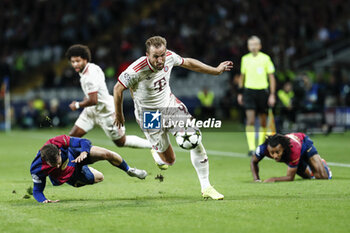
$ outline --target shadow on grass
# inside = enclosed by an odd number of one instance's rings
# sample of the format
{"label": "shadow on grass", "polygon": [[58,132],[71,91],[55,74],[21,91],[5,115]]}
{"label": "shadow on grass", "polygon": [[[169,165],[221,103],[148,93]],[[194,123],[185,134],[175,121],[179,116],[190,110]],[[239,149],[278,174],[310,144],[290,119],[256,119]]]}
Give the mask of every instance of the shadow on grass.
{"label": "shadow on grass", "polygon": [[[259,183],[255,182],[252,180],[248,180],[240,181],[240,183],[249,184],[257,184],[257,185],[261,184],[268,185],[272,185],[285,184],[293,182],[293,183],[298,182],[331,182],[334,180],[344,180],[349,181],[350,177],[341,177],[337,176],[335,177],[333,176],[331,180],[327,179],[304,179],[297,177],[294,181],[284,182],[265,183],[263,182]],[[267,180],[270,177],[266,177]],[[277,177],[279,176],[275,176],[273,177]]]}
{"label": "shadow on grass", "polygon": [[225,205],[230,203],[230,205],[241,205],[241,202],[248,202],[285,201],[289,201],[293,200],[297,201],[302,200],[341,200],[350,196],[350,195],[338,194],[317,194],[313,193],[311,197],[300,192],[296,193],[295,192],[287,193],[286,192],[278,195],[274,194],[267,195],[261,194],[226,194],[224,201],[205,200],[199,195],[177,195],[173,194],[169,195],[150,195],[144,196],[124,197],[88,198],[81,198],[81,197],[65,199],[60,199],[60,203],[53,203],[45,204],[37,203],[33,198],[25,200],[24,199],[14,200],[1,203],[16,207],[41,208],[43,206],[69,212],[74,211],[104,211],[115,208],[125,208],[129,209],[138,208],[158,208],[160,209],[170,207],[168,206],[195,205],[201,206],[204,205]]}
{"label": "shadow on grass", "polygon": [[162,206],[177,205],[194,203],[199,202],[203,200],[200,196],[196,197],[194,196],[176,195],[171,196],[146,196],[126,197],[100,198],[77,198],[63,199],[58,203],[53,203],[45,204],[37,203],[34,199],[34,203],[32,198],[27,200],[12,200],[7,203],[13,206],[36,206],[40,205],[61,206],[67,207],[67,205],[72,206],[77,206],[81,207],[95,205],[93,206],[99,205],[104,206],[102,205],[117,207],[133,207]]}

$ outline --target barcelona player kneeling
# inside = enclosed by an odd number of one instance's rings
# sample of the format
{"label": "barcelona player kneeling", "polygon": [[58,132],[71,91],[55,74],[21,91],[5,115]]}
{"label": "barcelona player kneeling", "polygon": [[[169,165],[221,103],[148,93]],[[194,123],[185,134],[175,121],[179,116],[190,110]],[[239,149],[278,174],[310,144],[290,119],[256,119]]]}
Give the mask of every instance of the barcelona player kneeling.
{"label": "barcelona player kneeling", "polygon": [[278,162],[282,162],[286,163],[288,167],[286,176],[278,177],[273,177],[266,180],[263,182],[293,181],[296,173],[304,179],[332,179],[332,173],[325,160],[320,157],[311,139],[303,133],[292,133],[287,135],[277,134],[272,136],[268,136],[264,143],[257,148],[251,160],[251,170],[253,175],[254,181],[261,182],[259,175],[259,168],[258,163],[266,156],[271,158]]}

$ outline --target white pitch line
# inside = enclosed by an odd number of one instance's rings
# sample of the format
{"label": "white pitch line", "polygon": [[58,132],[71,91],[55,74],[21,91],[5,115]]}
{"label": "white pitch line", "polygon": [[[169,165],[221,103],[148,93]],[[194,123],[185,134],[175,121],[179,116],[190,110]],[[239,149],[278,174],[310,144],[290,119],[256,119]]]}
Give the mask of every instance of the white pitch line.
{"label": "white pitch line", "polygon": [[[213,150],[206,150],[208,155],[215,155],[229,157],[244,158],[248,158],[248,156],[246,154],[234,152],[229,152]],[[326,161],[328,165],[340,167],[349,167],[350,169],[350,164],[339,163],[335,162],[328,162]],[[184,150],[178,147],[175,147],[174,150],[178,152],[184,152]],[[275,161],[271,159],[270,159],[267,161]]]}
{"label": "white pitch line", "polygon": [[342,167],[349,167],[350,169],[350,164],[346,164],[333,162],[327,162],[328,165]]}

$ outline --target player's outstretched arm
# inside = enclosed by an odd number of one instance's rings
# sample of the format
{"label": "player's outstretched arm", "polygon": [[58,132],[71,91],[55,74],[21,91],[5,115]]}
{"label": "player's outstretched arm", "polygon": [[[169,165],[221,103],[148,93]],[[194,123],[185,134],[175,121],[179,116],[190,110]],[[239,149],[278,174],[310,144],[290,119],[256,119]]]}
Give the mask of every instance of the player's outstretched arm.
{"label": "player's outstretched arm", "polygon": [[259,168],[258,164],[260,160],[254,155],[256,154],[254,154],[251,159],[251,161],[250,166],[254,181],[257,182],[261,182],[259,175]]}
{"label": "player's outstretched arm", "polygon": [[123,92],[126,88],[118,81],[114,87],[113,94],[114,98],[115,112],[115,119],[114,124],[119,128],[124,125],[125,119],[124,120],[123,109]]}
{"label": "player's outstretched arm", "polygon": [[[38,176],[33,176],[33,181],[35,177],[36,178],[33,186],[33,196],[36,200],[37,201],[41,203],[55,203],[60,201],[58,200],[53,201],[48,199],[47,199],[43,193],[44,187],[45,189],[46,182],[46,178],[44,179],[39,179]],[[37,183],[40,182],[42,183]]]}
{"label": "player's outstretched arm", "polygon": [[203,63],[198,60],[191,58],[184,58],[184,61],[182,65],[181,66],[187,69],[197,72],[209,74],[214,75],[219,75],[223,73],[225,71],[230,71],[233,67],[233,62],[231,61],[225,61],[221,63],[216,67],[213,67],[209,65]]}
{"label": "player's outstretched arm", "polygon": [[297,171],[297,167],[294,168],[288,167],[287,174],[286,176],[280,177],[273,177],[268,179],[264,181],[264,183],[275,182],[289,181],[293,181],[295,177],[295,175]]}
{"label": "player's outstretched arm", "polygon": [[33,186],[33,197],[39,202],[45,202],[43,201],[47,200],[44,194],[43,195],[43,191],[45,187],[46,183],[46,179],[44,180],[39,179],[37,175],[33,176],[33,173],[32,176],[34,181],[34,177],[36,177]]}

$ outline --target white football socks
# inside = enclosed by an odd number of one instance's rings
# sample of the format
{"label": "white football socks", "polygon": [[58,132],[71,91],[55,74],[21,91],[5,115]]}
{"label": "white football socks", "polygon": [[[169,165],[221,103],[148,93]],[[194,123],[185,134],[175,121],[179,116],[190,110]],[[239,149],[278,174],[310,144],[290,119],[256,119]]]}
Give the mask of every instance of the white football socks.
{"label": "white football socks", "polygon": [[209,180],[209,163],[206,151],[205,150],[202,143],[200,143],[197,147],[191,150],[190,149],[191,157],[192,165],[193,165],[197,173],[200,182],[201,188],[201,190],[203,190],[210,186],[211,186]]}
{"label": "white football socks", "polygon": [[125,137],[125,141],[124,146],[128,147],[139,148],[151,148],[151,145],[148,140],[144,139],[134,135],[126,135]]}

